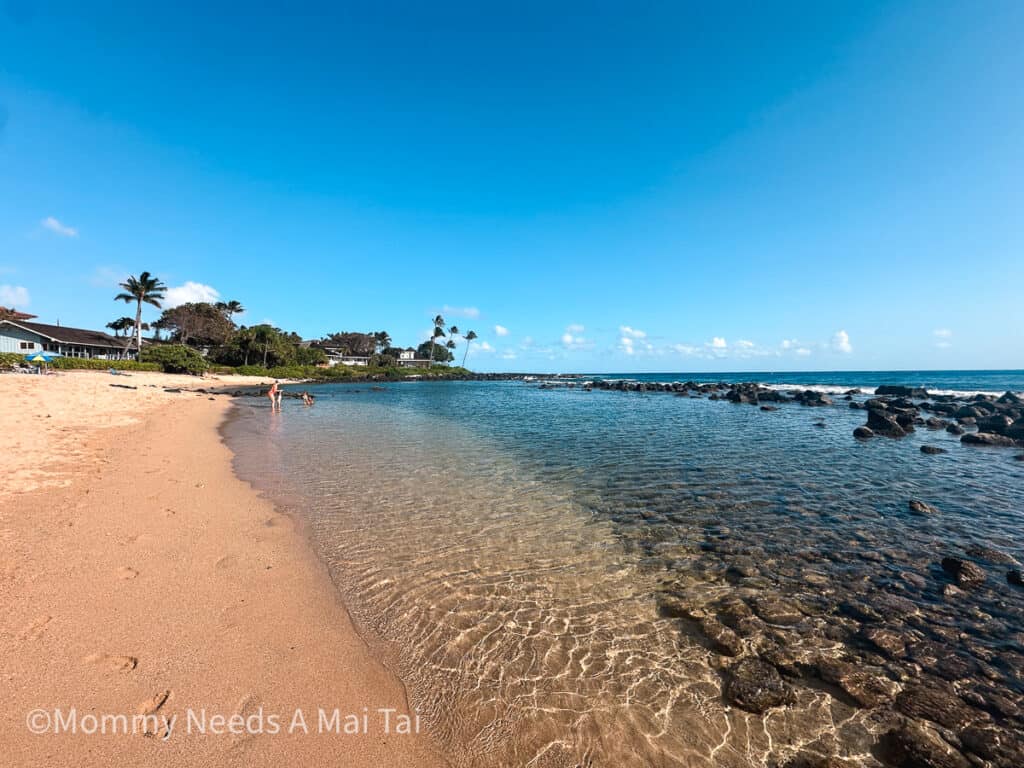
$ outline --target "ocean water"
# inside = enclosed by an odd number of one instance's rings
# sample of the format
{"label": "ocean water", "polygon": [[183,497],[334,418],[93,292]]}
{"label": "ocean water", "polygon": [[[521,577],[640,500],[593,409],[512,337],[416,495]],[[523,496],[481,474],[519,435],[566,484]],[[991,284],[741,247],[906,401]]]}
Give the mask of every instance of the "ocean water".
{"label": "ocean water", "polygon": [[[259,400],[243,401],[225,432],[241,474],[309,523],[313,540],[360,630],[406,683],[411,702],[456,766],[782,766],[797,754],[840,755],[853,765],[878,766],[877,738],[900,721],[893,699],[922,685],[957,697],[972,715],[1009,732],[1024,729],[1024,591],[1005,582],[1006,569],[1024,558],[1024,465],[1011,449],[968,448],[944,431],[919,430],[903,440],[854,441],[850,433],[865,417],[842,401],[822,409],[784,403],[778,411],[671,395],[538,388],[539,381],[310,385],[318,400],[312,409],[290,401],[275,415]],[[899,382],[958,392],[1023,390],[1024,372],[919,373],[671,375],[656,380],[759,381],[780,386],[852,388]],[[792,703],[757,714],[733,706],[727,693],[740,659],[765,659],[784,672]],[[986,585],[952,597],[940,561],[946,555],[967,556],[986,570]],[[939,513],[922,517],[908,512],[911,497],[933,504]],[[935,457],[919,452],[925,442],[949,450]],[[725,647],[715,639],[723,625],[734,631]],[[855,671],[837,675],[835,662],[847,663]]]}

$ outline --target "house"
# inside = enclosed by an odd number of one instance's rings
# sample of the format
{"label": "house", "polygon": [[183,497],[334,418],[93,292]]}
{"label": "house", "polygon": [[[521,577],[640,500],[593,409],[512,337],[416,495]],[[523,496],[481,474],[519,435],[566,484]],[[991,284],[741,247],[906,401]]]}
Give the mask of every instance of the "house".
{"label": "house", "polygon": [[400,351],[397,361],[398,366],[403,367],[430,367],[430,361],[427,359],[420,359],[416,358],[416,350],[412,346]]}
{"label": "house", "polygon": [[37,352],[46,352],[57,355],[80,358],[116,359],[124,357],[127,352],[134,351],[134,342],[129,339],[119,339],[102,332],[19,320],[0,320],[0,353],[30,354]]}

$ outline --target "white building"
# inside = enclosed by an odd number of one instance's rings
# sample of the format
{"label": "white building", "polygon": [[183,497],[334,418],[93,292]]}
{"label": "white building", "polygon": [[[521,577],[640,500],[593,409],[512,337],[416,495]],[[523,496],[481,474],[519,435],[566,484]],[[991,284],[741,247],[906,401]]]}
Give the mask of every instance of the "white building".
{"label": "white building", "polygon": [[17,320],[0,320],[0,353],[29,354],[43,352],[63,356],[81,358],[118,359],[135,350],[132,339],[119,339],[102,332]]}

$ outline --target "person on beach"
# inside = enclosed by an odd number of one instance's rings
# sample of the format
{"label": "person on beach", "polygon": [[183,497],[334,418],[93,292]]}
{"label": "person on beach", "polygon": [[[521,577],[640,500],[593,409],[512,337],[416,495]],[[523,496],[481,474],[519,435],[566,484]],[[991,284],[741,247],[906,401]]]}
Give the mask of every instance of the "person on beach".
{"label": "person on beach", "polygon": [[311,394],[307,391],[303,391],[302,398],[304,405],[308,406],[312,406],[314,402],[314,399]]}
{"label": "person on beach", "polygon": [[282,407],[283,387],[279,384],[277,384],[275,399],[276,397],[276,409],[280,412]]}
{"label": "person on beach", "polygon": [[267,395],[270,400],[272,411],[280,408],[280,398],[278,382],[275,380],[267,391]]}

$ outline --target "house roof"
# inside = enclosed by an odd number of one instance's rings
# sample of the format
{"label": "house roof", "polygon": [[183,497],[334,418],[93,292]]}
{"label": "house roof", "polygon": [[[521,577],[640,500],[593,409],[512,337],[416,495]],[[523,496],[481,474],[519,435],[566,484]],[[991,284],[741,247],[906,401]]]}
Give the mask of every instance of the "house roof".
{"label": "house roof", "polygon": [[59,326],[33,322],[2,320],[0,324],[9,324],[40,335],[53,341],[71,344],[122,348],[127,340],[115,338],[103,332]]}

